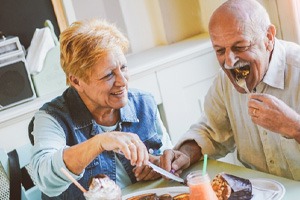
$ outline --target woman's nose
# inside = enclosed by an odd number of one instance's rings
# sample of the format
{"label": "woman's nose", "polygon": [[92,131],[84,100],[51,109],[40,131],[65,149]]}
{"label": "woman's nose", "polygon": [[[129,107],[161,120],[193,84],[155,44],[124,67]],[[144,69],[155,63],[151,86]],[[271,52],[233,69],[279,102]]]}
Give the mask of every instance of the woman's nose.
{"label": "woman's nose", "polygon": [[125,86],[127,83],[128,79],[127,72],[123,72],[120,70],[118,74],[116,76],[115,84],[118,86]]}

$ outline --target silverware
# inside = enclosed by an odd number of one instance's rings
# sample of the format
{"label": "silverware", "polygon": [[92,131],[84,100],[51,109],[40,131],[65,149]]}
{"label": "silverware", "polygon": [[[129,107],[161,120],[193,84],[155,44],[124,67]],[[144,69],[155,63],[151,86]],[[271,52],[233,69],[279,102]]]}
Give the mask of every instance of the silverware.
{"label": "silverware", "polygon": [[244,88],[244,89],[248,94],[251,93],[248,88],[246,83],[245,78],[238,78],[237,80],[236,78],[236,82],[240,87]]}
{"label": "silverware", "polygon": [[[185,185],[186,185],[186,181],[183,179],[163,169],[148,161],[148,165],[155,171],[171,179],[181,183]],[[112,150],[116,153],[120,154],[121,155],[125,155],[118,149],[114,149],[116,150]]]}
{"label": "silverware", "polygon": [[150,162],[148,162],[148,165],[155,171],[171,179],[181,183],[185,184],[185,183],[184,179],[181,178],[161,168],[157,166]]}

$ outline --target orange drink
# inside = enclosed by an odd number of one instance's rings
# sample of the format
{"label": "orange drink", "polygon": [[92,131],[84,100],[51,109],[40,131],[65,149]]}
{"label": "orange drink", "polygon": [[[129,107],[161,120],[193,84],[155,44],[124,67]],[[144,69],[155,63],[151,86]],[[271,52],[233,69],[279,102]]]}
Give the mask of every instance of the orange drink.
{"label": "orange drink", "polygon": [[187,181],[189,188],[190,192],[190,196],[189,199],[192,200],[217,200],[217,197],[211,186],[210,179],[207,173],[206,173],[203,175],[201,170],[197,171],[195,171],[190,173],[187,177]]}

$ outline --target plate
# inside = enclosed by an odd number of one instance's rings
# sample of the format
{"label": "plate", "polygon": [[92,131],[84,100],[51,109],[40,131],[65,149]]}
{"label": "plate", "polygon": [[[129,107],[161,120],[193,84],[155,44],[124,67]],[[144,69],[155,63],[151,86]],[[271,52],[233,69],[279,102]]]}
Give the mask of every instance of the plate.
{"label": "plate", "polygon": [[122,200],[125,200],[131,197],[143,194],[150,193],[156,193],[158,195],[167,194],[167,193],[171,195],[171,196],[175,196],[179,194],[186,193],[190,192],[189,191],[189,188],[185,186],[180,186],[176,187],[170,187],[158,188],[146,190],[136,192],[122,196]]}
{"label": "plate", "polygon": [[[274,180],[270,179],[256,178],[258,179],[250,179],[250,180],[252,184],[252,192],[253,196],[251,200],[281,200],[284,196],[286,190],[282,184]],[[125,200],[131,197],[143,194],[150,193],[155,193],[158,195],[167,194],[167,193],[173,196],[184,193],[189,192],[189,188],[185,186],[179,186],[177,187],[170,187],[158,188],[140,191],[129,194],[126,195],[122,197],[122,200]]]}
{"label": "plate", "polygon": [[252,193],[253,195],[252,200],[259,200],[263,199],[268,200],[280,200],[283,198],[286,191],[284,186],[280,183],[274,180],[270,179],[256,178],[258,179],[250,179],[250,180],[252,184]]}

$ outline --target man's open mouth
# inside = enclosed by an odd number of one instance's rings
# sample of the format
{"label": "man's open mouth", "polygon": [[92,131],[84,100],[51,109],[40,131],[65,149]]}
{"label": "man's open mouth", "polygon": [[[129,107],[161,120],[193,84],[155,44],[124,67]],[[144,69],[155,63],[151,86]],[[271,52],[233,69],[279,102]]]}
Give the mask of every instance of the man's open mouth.
{"label": "man's open mouth", "polygon": [[232,69],[232,72],[236,79],[237,80],[241,79],[245,79],[250,72],[250,65],[245,65],[245,66],[238,68]]}

